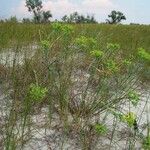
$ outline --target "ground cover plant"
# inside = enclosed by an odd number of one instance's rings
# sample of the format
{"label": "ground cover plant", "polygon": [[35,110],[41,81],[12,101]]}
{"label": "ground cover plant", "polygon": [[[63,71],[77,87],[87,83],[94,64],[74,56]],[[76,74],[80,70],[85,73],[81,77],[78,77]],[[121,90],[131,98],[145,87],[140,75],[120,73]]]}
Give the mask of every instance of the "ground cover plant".
{"label": "ground cover plant", "polygon": [[[101,24],[99,25],[73,25],[54,23],[50,25],[28,24],[17,24],[1,23],[0,42],[1,51],[0,72],[1,88],[0,92],[4,95],[1,99],[2,103],[0,117],[1,121],[0,128],[0,145],[2,149],[10,150],[23,149],[80,149],[87,150],[94,149],[98,150],[105,149],[150,149],[149,116],[149,70],[150,66],[149,37],[150,26],[106,25]],[[13,58],[7,55],[9,51],[14,57]]]}

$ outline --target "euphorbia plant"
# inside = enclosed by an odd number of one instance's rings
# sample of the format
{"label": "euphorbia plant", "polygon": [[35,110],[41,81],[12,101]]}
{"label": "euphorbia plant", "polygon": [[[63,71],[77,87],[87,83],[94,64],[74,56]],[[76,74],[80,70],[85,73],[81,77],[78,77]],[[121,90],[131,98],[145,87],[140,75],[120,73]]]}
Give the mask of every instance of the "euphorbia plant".
{"label": "euphorbia plant", "polygon": [[30,97],[31,101],[36,102],[41,102],[46,95],[48,91],[47,89],[35,84],[31,84],[30,86],[29,95],[29,99]]}

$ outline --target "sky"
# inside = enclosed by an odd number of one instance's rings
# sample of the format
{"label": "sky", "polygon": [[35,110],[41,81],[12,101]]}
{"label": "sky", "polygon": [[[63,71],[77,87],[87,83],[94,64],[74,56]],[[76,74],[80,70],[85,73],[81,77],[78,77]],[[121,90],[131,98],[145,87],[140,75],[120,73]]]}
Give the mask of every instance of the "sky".
{"label": "sky", "polygon": [[[90,14],[88,15],[94,15],[97,21],[101,22],[105,22],[105,21],[112,10],[115,10],[120,11],[124,13],[127,19],[127,20],[122,23],[131,23],[150,24],[150,0],[42,0],[43,4],[43,9],[46,10],[51,10],[54,19],[61,19],[65,14],[69,14],[76,11],[84,15]],[[0,0],[0,19],[8,18],[11,16],[15,16],[20,19],[24,17],[32,17],[32,14],[28,12],[28,10],[25,6],[25,0]]]}

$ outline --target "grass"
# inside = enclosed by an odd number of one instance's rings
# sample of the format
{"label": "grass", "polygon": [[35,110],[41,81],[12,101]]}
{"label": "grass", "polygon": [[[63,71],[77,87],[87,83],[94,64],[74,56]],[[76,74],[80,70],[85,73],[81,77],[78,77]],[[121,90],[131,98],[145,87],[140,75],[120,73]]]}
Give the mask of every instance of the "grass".
{"label": "grass", "polygon": [[[128,134],[124,148],[131,149],[135,149],[137,142],[145,149],[149,146],[149,122],[148,107],[149,95],[143,101],[142,86],[145,88],[144,91],[149,91],[149,74],[148,70],[150,62],[149,46],[150,34],[150,26],[108,25],[103,24],[97,25],[68,25],[54,24],[50,25],[20,24],[16,24],[0,23],[0,44],[1,50],[5,52],[7,48],[13,48],[16,55],[19,53],[21,48],[26,49],[23,54],[24,64],[18,65],[17,58],[13,58],[12,66],[1,64],[1,82],[4,87],[4,92],[9,96],[9,100],[7,100],[6,109],[0,109],[5,114],[7,111],[7,115],[1,116],[4,121],[1,131],[3,136],[2,140],[2,148],[9,150],[24,149],[37,133],[44,129],[45,140],[49,149],[53,149],[51,140],[55,137],[48,138],[47,131],[51,130],[56,132],[53,136],[59,134],[60,139],[57,147],[64,150],[64,145],[68,140],[73,139],[73,143],[77,142],[77,149],[89,150],[92,149],[103,149],[103,144],[99,144],[101,139],[110,141],[106,149],[110,149],[115,145],[119,145],[118,126],[124,128]],[[143,123],[146,125],[143,131],[140,129],[143,113],[147,108],[147,120]],[[42,114],[42,118],[46,118],[39,124],[35,123],[33,118],[38,114]],[[35,51],[34,56],[29,58],[26,54],[31,51]],[[142,107],[139,115],[133,111],[139,107]],[[28,44],[35,44],[39,46],[35,49],[32,49]],[[43,108],[47,109],[46,114],[41,113]],[[109,121],[114,123],[111,126]],[[147,134],[143,134],[146,129]],[[7,93],[11,90],[10,94]]]}
{"label": "grass", "polygon": [[[110,43],[117,43],[121,45],[122,49],[131,52],[138,48],[138,47],[142,47],[148,50],[149,52],[150,28],[150,27],[145,25],[110,25],[102,24],[82,25],[78,24],[80,25],[74,25],[75,31],[75,33],[71,35],[73,35],[73,38],[81,34],[82,35],[93,37],[98,39],[99,43],[100,44],[105,46],[105,43],[109,42]],[[42,39],[46,38],[52,31],[52,29],[51,25],[47,24],[43,25],[43,24],[39,25],[31,24],[21,24],[5,23],[1,23],[0,26],[0,46],[1,48],[5,46],[5,47],[10,46],[15,43],[17,44],[21,43],[21,44],[26,42],[28,43],[35,42],[39,42],[40,40],[39,31],[41,31],[41,33]]]}

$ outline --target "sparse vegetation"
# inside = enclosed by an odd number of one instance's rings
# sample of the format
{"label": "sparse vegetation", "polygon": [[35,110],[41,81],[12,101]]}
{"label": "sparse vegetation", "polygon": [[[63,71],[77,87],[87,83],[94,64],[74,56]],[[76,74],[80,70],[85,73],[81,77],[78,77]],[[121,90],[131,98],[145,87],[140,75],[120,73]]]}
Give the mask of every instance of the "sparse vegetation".
{"label": "sparse vegetation", "polygon": [[[45,149],[79,149],[88,150],[93,149],[97,150],[102,149],[138,149],[149,149],[149,93],[149,67],[150,61],[149,40],[150,26],[125,25],[89,24],[66,24],[62,23],[42,24],[0,23],[0,45],[1,49],[0,58],[0,78],[1,86],[0,91],[6,98],[1,99],[3,103],[0,107],[0,119],[2,120],[0,124],[0,148],[8,150],[27,149],[31,150],[33,145],[35,149],[41,149],[36,145],[44,145]],[[15,57],[6,56],[9,51]],[[65,146],[69,143],[70,147]],[[109,141],[106,143],[102,142]]]}

